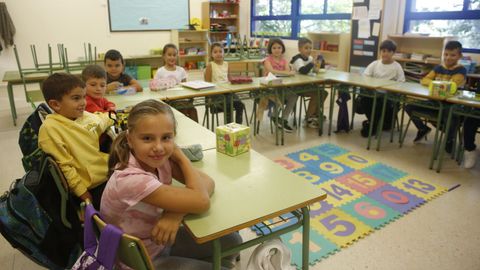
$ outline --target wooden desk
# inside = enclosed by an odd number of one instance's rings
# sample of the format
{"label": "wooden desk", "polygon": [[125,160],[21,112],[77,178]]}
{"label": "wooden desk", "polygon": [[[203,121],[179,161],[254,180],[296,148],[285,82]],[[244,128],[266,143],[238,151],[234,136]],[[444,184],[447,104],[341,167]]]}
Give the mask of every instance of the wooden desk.
{"label": "wooden desk", "polygon": [[[222,253],[218,238],[280,215],[302,208],[306,214],[303,221],[303,270],[308,268],[309,219],[307,206],[326,198],[326,194],[303,179],[256,152],[252,150],[236,157],[232,157],[219,153],[212,149],[204,152],[204,157],[203,161],[192,163],[195,167],[206,173],[215,180],[215,192],[211,198],[211,206],[209,211],[200,215],[189,215],[185,217],[184,224],[198,244],[214,240],[214,256],[215,269],[220,269],[220,254],[225,255],[234,253],[226,251]],[[254,242],[247,242],[241,245],[241,250],[266,240],[261,238]]]}

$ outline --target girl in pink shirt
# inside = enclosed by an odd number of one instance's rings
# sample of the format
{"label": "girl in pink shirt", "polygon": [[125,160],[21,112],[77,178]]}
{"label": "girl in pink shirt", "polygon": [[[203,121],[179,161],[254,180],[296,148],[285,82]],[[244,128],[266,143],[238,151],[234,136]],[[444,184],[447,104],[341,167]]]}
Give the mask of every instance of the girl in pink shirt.
{"label": "girl in pink shirt", "polygon": [[[214,189],[214,182],[209,176],[192,167],[191,163],[175,143],[176,123],[173,113],[169,106],[158,101],[148,100],[140,103],[133,107],[128,119],[128,131],[121,133],[114,141],[109,162],[110,178],[106,186],[102,197],[100,210],[107,223],[113,224],[119,227],[126,233],[136,236],[143,241],[154,264],[156,269],[210,269],[212,265],[204,260],[212,256],[212,245],[197,245],[181,225],[184,216],[189,213],[199,214],[208,210],[210,205],[209,198]],[[227,235],[222,240],[222,245],[231,246],[241,244],[241,237],[237,234]],[[185,187],[172,186],[172,177],[183,183]]]}

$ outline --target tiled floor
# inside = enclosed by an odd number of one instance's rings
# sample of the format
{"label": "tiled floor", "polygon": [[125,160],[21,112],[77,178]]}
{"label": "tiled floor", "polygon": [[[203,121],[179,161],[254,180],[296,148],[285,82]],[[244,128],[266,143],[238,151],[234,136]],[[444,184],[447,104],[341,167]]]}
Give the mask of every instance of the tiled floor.
{"label": "tiled floor", "polygon": [[[366,140],[361,138],[358,130],[362,117],[356,117],[356,129],[350,133],[318,137],[314,130],[303,128],[292,134],[286,134],[286,146],[274,146],[274,138],[270,133],[266,119],[262,124],[260,135],[253,138],[253,148],[268,157],[273,158],[300,149],[327,142],[336,144],[371,158],[391,165],[412,174],[448,187],[461,183],[460,187],[422,206],[405,216],[368,236],[356,243],[310,268],[312,269],[480,269],[480,161],[474,169],[468,170],[463,169],[450,160],[446,160],[443,171],[439,174],[427,169],[431,148],[431,140],[418,145],[411,144],[415,130],[411,128],[406,140],[406,144],[401,150],[396,143],[391,144],[385,141],[380,152],[365,150]],[[6,190],[13,179],[23,176],[23,170],[20,161],[21,153],[17,145],[19,127],[13,127],[5,87],[1,87],[0,92],[0,169],[2,177],[0,179],[0,191]],[[14,249],[0,236],[0,269],[42,269]],[[15,91],[20,126],[32,110],[24,101],[21,88]],[[236,269],[245,269],[251,249],[242,253],[242,260]],[[246,238],[251,237],[251,233],[245,229],[241,234]]]}

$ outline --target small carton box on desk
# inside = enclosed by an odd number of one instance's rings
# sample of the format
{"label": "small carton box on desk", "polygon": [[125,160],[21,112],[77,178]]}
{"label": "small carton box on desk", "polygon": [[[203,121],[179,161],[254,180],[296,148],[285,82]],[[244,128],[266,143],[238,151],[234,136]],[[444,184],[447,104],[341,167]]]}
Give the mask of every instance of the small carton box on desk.
{"label": "small carton box on desk", "polygon": [[240,124],[234,123],[228,123],[230,124],[216,127],[216,145],[217,151],[226,154],[230,156],[236,156],[243,153],[248,152],[251,146],[250,141],[250,128],[246,126]]}

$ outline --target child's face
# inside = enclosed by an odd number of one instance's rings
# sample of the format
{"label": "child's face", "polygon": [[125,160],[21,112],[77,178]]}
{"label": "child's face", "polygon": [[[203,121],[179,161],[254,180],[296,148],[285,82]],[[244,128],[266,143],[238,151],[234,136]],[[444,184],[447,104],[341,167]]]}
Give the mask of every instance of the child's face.
{"label": "child's face", "polygon": [[312,49],[312,45],[311,43],[307,43],[305,44],[299,48],[299,51],[301,55],[305,57],[309,57],[311,54]]}
{"label": "child's face", "polygon": [[114,79],[119,78],[123,71],[124,67],[124,66],[121,60],[120,59],[116,60],[106,59],[105,62],[105,67],[106,71],[110,76],[110,77]]}
{"label": "child's face", "polygon": [[91,97],[97,99],[99,99],[103,97],[106,90],[106,79],[104,78],[92,78],[94,77],[87,79],[86,84],[86,94]]}
{"label": "child's face", "polygon": [[172,118],[170,115],[159,113],[160,114],[143,116],[136,124],[134,130],[128,132],[128,142],[131,149],[137,159],[144,170],[156,174],[156,168],[161,167],[164,163],[168,161],[174,150],[174,123]]}
{"label": "child's face", "polygon": [[386,49],[382,49],[380,52],[382,61],[382,63],[387,64],[392,63],[393,61],[393,56],[395,52]]}
{"label": "child's face", "polygon": [[165,63],[166,65],[171,66],[171,67],[176,66],[177,58],[177,50],[173,48],[168,48],[164,53]]}
{"label": "child's face", "polygon": [[278,57],[282,56],[283,54],[283,48],[280,44],[276,43],[272,45],[271,50],[273,56]]}
{"label": "child's face", "polygon": [[86,92],[84,88],[80,87],[75,87],[77,88],[72,89],[68,94],[64,95],[60,101],[55,100],[51,100],[48,102],[49,104],[55,112],[69,119],[74,120],[82,116],[85,109],[86,102],[85,99]]}
{"label": "child's face", "polygon": [[212,49],[212,57],[214,61],[223,61],[224,57],[224,52],[223,48],[216,46]]}
{"label": "child's face", "polygon": [[456,65],[458,61],[462,56],[461,52],[457,49],[452,49],[454,50],[445,50],[443,56],[444,59],[443,59],[445,66],[449,68],[454,66]]}

